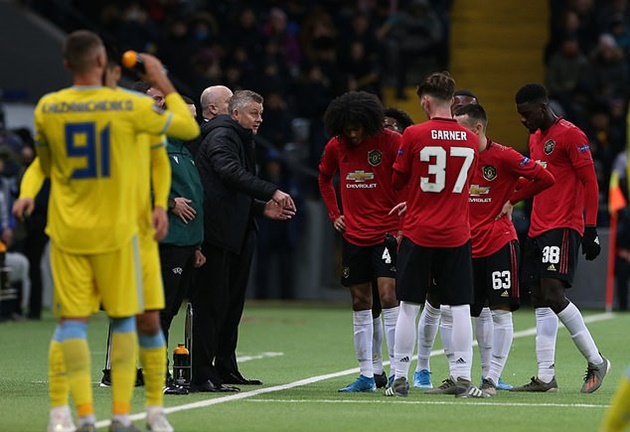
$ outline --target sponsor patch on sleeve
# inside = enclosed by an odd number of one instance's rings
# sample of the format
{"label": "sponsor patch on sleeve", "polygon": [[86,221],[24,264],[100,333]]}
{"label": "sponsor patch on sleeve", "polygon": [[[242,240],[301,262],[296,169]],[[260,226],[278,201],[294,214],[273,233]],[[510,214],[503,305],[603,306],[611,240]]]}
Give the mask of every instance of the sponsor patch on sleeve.
{"label": "sponsor patch on sleeve", "polygon": [[590,146],[589,144],[585,144],[581,146],[580,146],[577,148],[578,152],[582,153],[587,152],[590,150]]}

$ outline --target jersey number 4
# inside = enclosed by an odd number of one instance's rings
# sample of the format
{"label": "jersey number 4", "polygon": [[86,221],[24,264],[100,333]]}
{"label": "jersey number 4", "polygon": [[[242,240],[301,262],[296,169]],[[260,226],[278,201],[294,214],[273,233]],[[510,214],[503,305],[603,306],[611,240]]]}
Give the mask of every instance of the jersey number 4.
{"label": "jersey number 4", "polygon": [[67,154],[69,158],[82,158],[85,162],[84,167],[74,169],[71,175],[72,179],[84,179],[105,178],[110,176],[110,132],[109,125],[97,133],[96,124],[91,122],[84,123],[70,123],[65,125],[65,137]]}
{"label": "jersey number 4", "polygon": [[[429,162],[433,159],[433,163],[429,163],[428,168],[428,174],[434,177],[421,177],[420,182],[420,187],[423,192],[441,193],[444,190],[446,181],[447,159],[447,153],[446,149],[436,146],[426,146],[420,152],[420,162]],[[468,173],[474,159],[474,150],[466,147],[451,147],[449,157],[465,158],[452,190],[453,193],[462,193],[466,184]]]}

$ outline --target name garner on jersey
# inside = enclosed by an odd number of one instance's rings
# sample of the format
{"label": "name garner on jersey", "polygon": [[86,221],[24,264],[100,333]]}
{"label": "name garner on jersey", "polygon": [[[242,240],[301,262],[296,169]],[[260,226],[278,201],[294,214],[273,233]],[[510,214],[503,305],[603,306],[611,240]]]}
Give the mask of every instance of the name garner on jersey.
{"label": "name garner on jersey", "polygon": [[467,131],[439,130],[431,130],[431,138],[435,140],[463,141],[467,140]]}

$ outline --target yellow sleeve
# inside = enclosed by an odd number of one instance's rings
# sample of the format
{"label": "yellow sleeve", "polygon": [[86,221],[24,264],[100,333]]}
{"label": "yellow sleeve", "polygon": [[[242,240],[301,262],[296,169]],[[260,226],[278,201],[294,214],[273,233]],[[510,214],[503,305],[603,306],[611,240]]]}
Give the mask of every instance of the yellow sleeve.
{"label": "yellow sleeve", "polygon": [[41,170],[46,177],[50,175],[51,162],[50,151],[44,129],[42,114],[43,99],[40,99],[34,113],[35,133],[35,147]]}
{"label": "yellow sleeve", "polygon": [[165,98],[168,109],[173,115],[172,121],[167,126],[166,130],[162,132],[169,136],[185,140],[191,140],[197,137],[200,133],[200,129],[194,117],[192,116],[188,107],[182,98],[178,93],[174,92],[166,96]]}
{"label": "yellow sleeve", "polygon": [[164,140],[162,140],[160,145],[153,145],[153,141],[151,148],[151,180],[155,207],[162,207],[163,209],[167,209],[171,183],[171,168],[170,163],[164,142]]}
{"label": "yellow sleeve", "polygon": [[133,118],[138,132],[144,132],[150,134],[165,134],[172,137],[184,140],[190,140],[196,138],[200,132],[199,126],[191,114],[186,104],[178,93],[172,93],[166,96],[168,106],[168,110],[162,110],[154,107],[152,99],[146,96],[135,95]]}
{"label": "yellow sleeve", "polygon": [[21,181],[19,199],[26,198],[32,198],[34,199],[39,192],[44,182],[46,177],[42,169],[40,162],[40,158],[36,157],[24,173]]}

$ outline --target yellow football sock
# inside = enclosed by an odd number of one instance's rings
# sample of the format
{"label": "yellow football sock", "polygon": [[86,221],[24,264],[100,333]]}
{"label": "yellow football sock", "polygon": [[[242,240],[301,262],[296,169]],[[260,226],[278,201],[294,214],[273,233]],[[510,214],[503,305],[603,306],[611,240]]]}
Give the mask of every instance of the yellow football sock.
{"label": "yellow football sock", "polygon": [[94,414],[93,403],[92,385],[90,372],[91,368],[90,354],[88,344],[86,339],[66,339],[61,344],[63,355],[63,361],[66,368],[68,385],[77,408],[78,417],[90,416]]}
{"label": "yellow football sock", "polygon": [[630,375],[626,375],[622,380],[622,381],[613,397],[612,403],[605,416],[601,431],[604,432],[621,432],[628,423],[630,423]]}
{"label": "yellow football sock", "polygon": [[128,415],[131,411],[131,400],[136,378],[137,340],[137,335],[135,329],[135,317],[115,319],[112,320],[111,357],[112,403],[112,410],[114,415]]}
{"label": "yellow football sock", "polygon": [[[142,339],[146,337],[141,335],[140,357],[143,368],[143,372],[145,388],[146,406],[163,406],[163,389],[165,384],[166,370],[166,348],[164,345],[155,347],[149,347],[143,346]],[[160,331],[160,336],[162,335]],[[164,340],[162,336],[162,341]]]}
{"label": "yellow football sock", "polygon": [[59,341],[53,339],[50,344],[48,356],[48,365],[49,393],[50,403],[52,408],[68,405],[68,400],[69,386],[63,354],[62,345]]}

